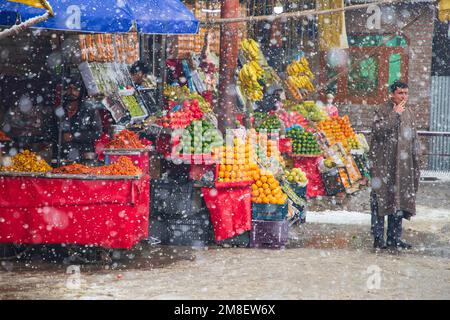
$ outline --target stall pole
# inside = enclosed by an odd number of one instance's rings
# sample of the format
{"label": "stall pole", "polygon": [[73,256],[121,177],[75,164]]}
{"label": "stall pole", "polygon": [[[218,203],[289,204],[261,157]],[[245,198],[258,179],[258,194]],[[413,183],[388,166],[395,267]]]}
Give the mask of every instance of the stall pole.
{"label": "stall pole", "polygon": [[[234,123],[234,106],[236,102],[236,94],[234,89],[236,85],[235,74],[237,67],[238,43],[238,24],[236,23],[221,24],[220,45],[220,59],[219,82],[219,110],[217,110],[219,128],[223,133],[226,127],[231,127]],[[238,17],[239,0],[223,0],[221,6],[221,18],[231,18]]]}

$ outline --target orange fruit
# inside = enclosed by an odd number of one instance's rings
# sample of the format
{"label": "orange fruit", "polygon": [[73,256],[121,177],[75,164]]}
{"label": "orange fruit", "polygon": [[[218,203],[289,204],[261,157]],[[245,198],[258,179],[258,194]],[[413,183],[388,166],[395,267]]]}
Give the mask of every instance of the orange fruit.
{"label": "orange fruit", "polygon": [[270,195],[272,193],[270,189],[264,189],[264,193],[267,195]]}
{"label": "orange fruit", "polygon": [[258,191],[261,193],[259,194],[264,194],[264,189],[262,188],[258,188]]}
{"label": "orange fruit", "polygon": [[232,172],[232,166],[229,164],[227,164],[226,167],[226,171],[230,172],[231,170]]}
{"label": "orange fruit", "polygon": [[263,183],[262,185],[263,189],[269,189],[269,185],[267,183]]}
{"label": "orange fruit", "polygon": [[258,190],[254,190],[253,192],[252,190],[252,196],[254,197],[258,197],[259,195],[259,191]]}
{"label": "orange fruit", "polygon": [[253,191],[258,190],[258,186],[256,184],[252,184],[251,187]]}
{"label": "orange fruit", "polygon": [[269,177],[267,181],[270,185],[271,184],[275,182],[276,181],[273,177]]}
{"label": "orange fruit", "polygon": [[225,172],[223,171],[219,171],[219,178],[224,178],[225,174]]}
{"label": "orange fruit", "polygon": [[278,184],[280,183],[276,182],[274,183],[273,183],[269,185],[271,189],[274,189],[278,187],[280,185]]}
{"label": "orange fruit", "polygon": [[268,181],[266,180],[268,180],[266,176],[261,176],[261,181],[264,183]]}
{"label": "orange fruit", "polygon": [[258,187],[262,187],[263,185],[261,181],[259,179],[257,182],[256,180],[256,184]]}

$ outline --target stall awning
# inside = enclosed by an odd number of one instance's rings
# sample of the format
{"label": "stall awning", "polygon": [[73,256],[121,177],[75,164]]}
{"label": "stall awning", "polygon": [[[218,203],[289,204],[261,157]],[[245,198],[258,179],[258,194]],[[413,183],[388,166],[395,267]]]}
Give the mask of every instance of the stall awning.
{"label": "stall awning", "polygon": [[[150,34],[190,34],[198,32],[199,23],[191,12],[178,0],[67,0],[51,2],[55,16],[47,21],[40,23],[35,27],[48,29],[69,31],[114,33],[119,32],[128,32],[135,22],[139,32]],[[15,24],[18,18],[22,21],[41,15],[45,12],[41,9],[27,6],[20,3],[1,0],[0,5],[0,25],[9,26]]]}

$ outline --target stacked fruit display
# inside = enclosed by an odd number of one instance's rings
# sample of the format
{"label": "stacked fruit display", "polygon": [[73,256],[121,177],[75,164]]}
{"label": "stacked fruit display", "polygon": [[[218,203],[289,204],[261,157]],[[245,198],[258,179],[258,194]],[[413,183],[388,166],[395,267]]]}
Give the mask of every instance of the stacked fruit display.
{"label": "stacked fruit display", "polygon": [[359,141],[356,136],[354,137],[349,137],[347,140],[349,150],[350,149],[360,149],[361,147]]}
{"label": "stacked fruit display", "polygon": [[331,118],[328,120],[322,121],[317,125],[318,129],[325,133],[326,136],[330,145],[335,144],[333,143],[341,142],[343,146],[347,151],[351,149],[359,149],[359,143],[355,133],[350,124],[348,116],[340,117],[336,116]]}
{"label": "stacked fruit display", "polygon": [[279,138],[276,136],[269,137],[267,134],[260,132],[257,138],[257,146],[258,150],[257,154],[257,158],[261,163],[265,163],[270,157],[276,160],[282,165],[284,165],[284,160],[281,154],[279,147]]}
{"label": "stacked fruit display", "polygon": [[281,112],[278,116],[280,120],[284,122],[285,128],[289,128],[295,125],[299,125],[305,128],[308,124],[307,120],[300,114],[298,112],[294,111],[289,111],[291,112]]}
{"label": "stacked fruit display", "polygon": [[282,205],[286,203],[287,199],[287,195],[283,192],[281,187],[278,181],[276,180],[271,172],[262,170],[255,173],[253,179],[254,177],[255,182],[252,186],[252,200],[254,203],[273,204],[277,204]]}
{"label": "stacked fruit display", "polygon": [[179,101],[187,99],[190,94],[190,89],[186,86],[172,86],[166,85],[163,92],[165,99],[169,101]]}
{"label": "stacked fruit display", "polygon": [[243,52],[246,59],[250,61],[257,61],[260,55],[260,50],[259,45],[255,40],[251,39],[243,39],[241,43],[241,48]]}
{"label": "stacked fruit display", "polygon": [[286,170],[285,173],[286,179],[291,183],[295,183],[299,185],[305,186],[308,182],[308,180],[305,173],[299,168],[294,168],[291,170]]}
{"label": "stacked fruit display", "polygon": [[185,128],[194,120],[198,120],[202,118],[204,114],[202,110],[200,109],[198,100],[194,99],[192,100],[184,100],[183,105],[182,103],[182,108],[174,112],[170,111],[167,115],[159,119],[158,123],[165,128],[176,129],[181,128]]}
{"label": "stacked fruit display", "polygon": [[294,154],[311,155],[316,155],[321,153],[321,149],[319,146],[313,133],[304,130],[299,128],[295,128],[290,130],[287,134],[288,137],[292,139],[292,151]]}
{"label": "stacked fruit display", "polygon": [[183,133],[181,137],[181,141],[180,145],[182,148],[182,153],[187,154],[211,154],[211,153],[215,147],[219,147],[222,143],[222,139],[219,133],[214,126],[205,120],[193,120]]}
{"label": "stacked fruit display", "polygon": [[9,172],[23,172],[38,173],[42,173],[51,172],[52,168],[48,163],[35,153],[28,150],[25,150],[4,161],[4,166],[0,166],[0,171]]}
{"label": "stacked fruit display", "polygon": [[304,102],[293,107],[292,106],[292,111],[297,111],[307,119],[314,122],[319,122],[328,119],[328,117],[327,113],[316,105],[314,101],[304,101]]}
{"label": "stacked fruit display", "polygon": [[222,145],[222,156],[220,161],[218,177],[217,180],[220,182],[251,181],[255,173],[259,171],[257,164],[255,162],[255,152],[253,147],[248,140],[245,142],[237,138],[233,139],[233,145],[228,147]]}
{"label": "stacked fruit display", "polygon": [[259,132],[263,130],[265,130],[269,133],[275,131],[279,132],[277,131],[279,130],[281,126],[281,122],[277,115],[274,114],[274,115],[267,116],[263,121],[256,129],[257,132]]}
{"label": "stacked fruit display", "polygon": [[205,100],[205,98],[196,92],[193,92],[187,97],[192,100],[197,100],[200,110],[205,113],[209,113],[213,111],[209,102]]}
{"label": "stacked fruit display", "polygon": [[239,83],[246,97],[253,101],[258,101],[262,100],[263,96],[263,88],[259,82],[260,79],[262,79],[264,72],[263,70],[255,60],[253,60],[243,65],[242,69],[240,70],[238,75]]}

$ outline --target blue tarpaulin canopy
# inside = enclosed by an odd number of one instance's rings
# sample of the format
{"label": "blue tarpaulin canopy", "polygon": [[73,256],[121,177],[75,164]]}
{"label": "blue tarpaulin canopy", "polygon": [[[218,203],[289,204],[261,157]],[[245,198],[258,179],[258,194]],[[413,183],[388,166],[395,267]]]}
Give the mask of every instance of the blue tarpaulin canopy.
{"label": "blue tarpaulin canopy", "polygon": [[[149,34],[190,34],[198,32],[199,23],[191,12],[178,0],[62,0],[50,1],[56,16],[34,26],[40,28],[69,31],[110,33],[121,32],[128,32],[135,22],[138,32]],[[44,10],[4,0],[0,0],[0,25],[10,26],[16,24],[18,16],[21,22],[43,14]]]}

